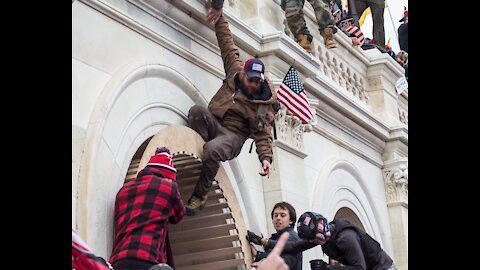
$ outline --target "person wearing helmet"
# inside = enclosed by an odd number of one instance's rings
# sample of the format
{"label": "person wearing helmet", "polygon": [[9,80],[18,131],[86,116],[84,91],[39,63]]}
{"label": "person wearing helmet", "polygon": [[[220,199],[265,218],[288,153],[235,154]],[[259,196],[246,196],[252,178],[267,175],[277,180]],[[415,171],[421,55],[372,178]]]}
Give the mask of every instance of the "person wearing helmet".
{"label": "person wearing helmet", "polygon": [[321,260],[310,260],[311,270],[333,270],[352,269],[364,270],[368,269],[383,270],[397,270],[390,256],[381,248],[379,243],[364,231],[346,220],[342,219],[335,219],[330,222],[323,215],[313,212],[305,212],[299,218],[297,224],[298,235],[302,240],[291,243],[287,243],[284,249],[284,253],[293,253],[307,250],[318,245],[322,245],[322,250],[329,258],[338,262],[338,264],[329,264]]}

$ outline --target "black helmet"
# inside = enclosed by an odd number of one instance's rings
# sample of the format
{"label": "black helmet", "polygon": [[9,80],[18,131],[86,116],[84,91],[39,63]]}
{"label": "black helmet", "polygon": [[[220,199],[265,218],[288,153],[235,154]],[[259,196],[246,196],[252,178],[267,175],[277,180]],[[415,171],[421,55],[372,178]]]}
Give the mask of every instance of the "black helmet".
{"label": "black helmet", "polygon": [[[322,245],[330,236],[330,230],[329,226],[328,221],[323,215],[313,212],[304,212],[299,218],[297,224],[297,230],[298,234],[301,239],[312,240],[317,239]],[[321,234],[320,239],[318,234]]]}

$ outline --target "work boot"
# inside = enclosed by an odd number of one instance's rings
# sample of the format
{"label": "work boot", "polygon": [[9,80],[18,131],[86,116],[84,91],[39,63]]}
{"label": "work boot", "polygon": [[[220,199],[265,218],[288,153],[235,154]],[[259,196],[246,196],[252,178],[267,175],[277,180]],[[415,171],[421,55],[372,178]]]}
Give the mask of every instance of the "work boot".
{"label": "work boot", "polygon": [[299,34],[296,38],[297,39],[297,43],[308,52],[311,53],[313,51],[313,47],[311,42],[308,38],[308,36],[303,34]]}
{"label": "work boot", "polygon": [[190,216],[194,216],[198,211],[204,208],[207,201],[207,195],[200,197],[195,194],[193,194],[188,200],[186,207],[186,215]]}
{"label": "work boot", "polygon": [[334,32],[334,28],[332,27],[325,27],[321,33],[324,40],[325,47],[328,49],[337,47],[336,43],[333,37]]}

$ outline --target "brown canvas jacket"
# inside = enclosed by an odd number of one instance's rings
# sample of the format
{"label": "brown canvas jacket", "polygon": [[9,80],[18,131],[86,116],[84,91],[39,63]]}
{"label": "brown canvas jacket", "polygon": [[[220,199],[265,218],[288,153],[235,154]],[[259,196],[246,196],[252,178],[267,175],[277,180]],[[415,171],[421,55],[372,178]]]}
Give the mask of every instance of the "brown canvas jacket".
{"label": "brown canvas jacket", "polygon": [[[221,51],[221,55],[224,65],[226,77],[221,87],[213,97],[208,106],[210,111],[226,128],[244,135],[245,139],[249,137],[255,140],[257,152],[260,162],[267,158],[271,163],[273,155],[271,145],[273,138],[272,132],[274,120],[274,110],[271,105],[277,100],[276,93],[272,84],[266,76],[265,79],[272,95],[270,99],[266,100],[250,100],[240,91],[235,91],[235,82],[234,78],[237,73],[243,69],[243,63],[239,56],[239,51],[234,44],[233,37],[228,24],[223,15],[216,24],[215,28],[218,44]],[[260,104],[266,104],[270,105],[267,110],[265,127],[259,132],[257,110]]]}

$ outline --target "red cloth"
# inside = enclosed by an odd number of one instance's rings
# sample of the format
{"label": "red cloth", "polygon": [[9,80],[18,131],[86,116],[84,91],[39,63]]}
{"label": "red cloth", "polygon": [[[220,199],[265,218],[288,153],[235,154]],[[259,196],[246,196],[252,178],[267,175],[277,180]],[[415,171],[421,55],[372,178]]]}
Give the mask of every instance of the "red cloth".
{"label": "red cloth", "polygon": [[146,166],[158,166],[162,174],[166,177],[175,181],[176,181],[176,174],[177,172],[173,164],[173,157],[167,152],[160,152],[153,155],[151,156]]}
{"label": "red cloth", "polygon": [[356,44],[358,43],[359,46],[362,46],[364,42],[365,39],[363,34],[359,28],[353,25],[350,25],[346,30],[347,33],[355,35],[355,38],[353,38]]}
{"label": "red cloth", "polygon": [[301,120],[303,124],[308,123],[314,117],[309,104],[303,85],[300,81],[296,69],[292,66],[291,66],[284,78],[277,93],[278,101],[282,104],[291,112]]}
{"label": "red cloth", "polygon": [[93,254],[89,247],[83,242],[72,228],[72,270],[110,270],[114,268],[109,267],[107,263],[104,259]]}
{"label": "red cloth", "polygon": [[176,182],[164,177],[159,167],[155,166],[147,166],[138,174],[136,179],[124,184],[117,194],[115,202],[114,218],[115,236],[112,254],[109,260],[112,264],[118,260],[123,259],[136,259],[156,263],[167,263],[167,245],[166,241],[168,230],[168,223],[177,223],[183,218],[185,211],[185,207],[180,195]]}

